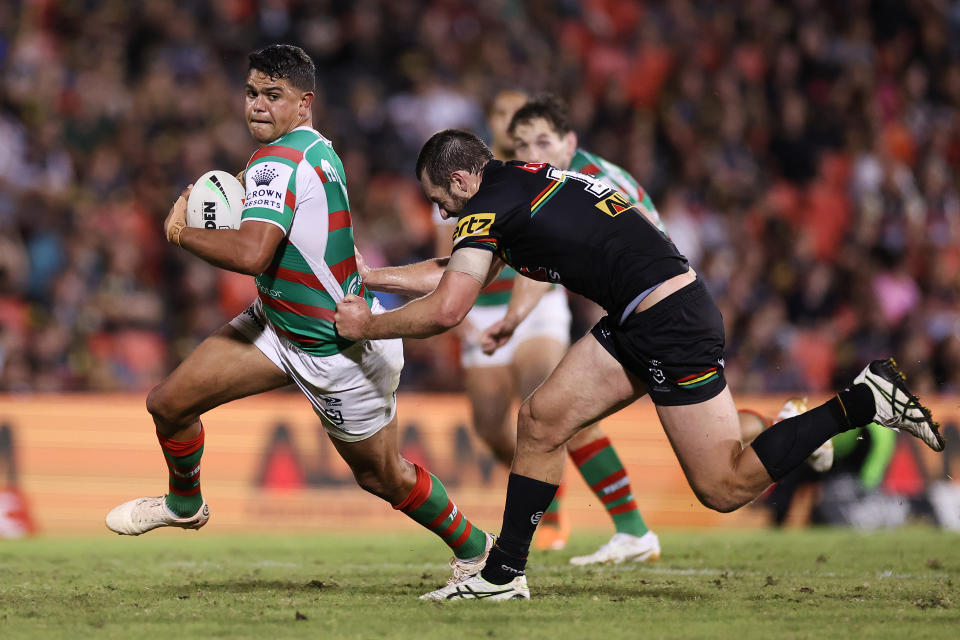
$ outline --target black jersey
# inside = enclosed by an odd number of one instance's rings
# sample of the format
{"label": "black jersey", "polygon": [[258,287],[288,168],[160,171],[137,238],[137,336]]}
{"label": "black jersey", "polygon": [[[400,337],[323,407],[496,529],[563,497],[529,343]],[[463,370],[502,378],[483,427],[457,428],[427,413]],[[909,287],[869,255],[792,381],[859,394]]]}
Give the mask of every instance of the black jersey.
{"label": "black jersey", "polygon": [[548,164],[528,164],[491,160],[485,167],[478,192],[468,201],[461,214],[454,236],[454,251],[466,247],[487,249],[494,252],[521,274],[534,279],[559,283],[600,304],[617,322],[638,295],[653,286],[688,270],[688,262],[671,241],[646,218],[623,194],[591,176],[558,169]]}

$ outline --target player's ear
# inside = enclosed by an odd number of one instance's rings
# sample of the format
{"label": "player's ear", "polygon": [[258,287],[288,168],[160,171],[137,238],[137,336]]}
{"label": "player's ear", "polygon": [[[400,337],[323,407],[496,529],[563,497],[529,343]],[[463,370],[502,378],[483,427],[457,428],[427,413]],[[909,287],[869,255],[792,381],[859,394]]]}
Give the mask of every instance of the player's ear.
{"label": "player's ear", "polygon": [[301,115],[304,115],[310,111],[313,102],[315,98],[314,92],[306,92],[302,94],[299,107],[301,111]]}
{"label": "player's ear", "polygon": [[570,151],[575,151],[578,146],[578,139],[577,135],[574,131],[570,131],[564,136],[564,140],[565,144]]}

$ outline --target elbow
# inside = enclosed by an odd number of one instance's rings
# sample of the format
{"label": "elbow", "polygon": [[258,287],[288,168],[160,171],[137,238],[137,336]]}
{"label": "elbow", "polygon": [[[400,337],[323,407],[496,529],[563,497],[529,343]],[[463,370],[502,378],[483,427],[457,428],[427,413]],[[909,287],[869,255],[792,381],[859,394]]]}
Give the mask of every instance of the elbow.
{"label": "elbow", "polygon": [[241,260],[240,271],[245,274],[255,276],[259,275],[267,271],[273,262],[274,254],[272,253],[266,254],[261,252],[252,254],[245,260]]}
{"label": "elbow", "polygon": [[436,321],[444,332],[455,327],[461,323],[469,310],[469,307],[465,308],[460,308],[462,306],[446,304],[441,307],[436,315]]}

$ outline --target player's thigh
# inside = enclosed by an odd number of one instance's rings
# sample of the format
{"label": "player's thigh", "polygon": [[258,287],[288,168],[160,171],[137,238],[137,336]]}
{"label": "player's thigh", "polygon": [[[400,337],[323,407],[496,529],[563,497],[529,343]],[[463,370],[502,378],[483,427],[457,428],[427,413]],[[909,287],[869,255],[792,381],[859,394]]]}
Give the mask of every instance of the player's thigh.
{"label": "player's thigh", "polygon": [[696,404],[673,406],[657,406],[656,408],[665,432],[691,485],[696,490],[729,481],[736,471],[736,461],[742,449],[738,414],[728,387],[725,387],[720,393],[708,400]]}
{"label": "player's thigh", "polygon": [[151,392],[147,404],[162,404],[179,412],[187,412],[198,415],[227,402],[284,386],[290,383],[288,376],[244,335],[228,324],[223,326],[199,344],[175,370]]}
{"label": "player's thigh", "polygon": [[526,398],[550,375],[565,354],[568,348],[568,343],[549,336],[534,336],[525,340],[516,347],[511,365],[518,392],[521,398]]}
{"label": "player's thigh", "polygon": [[513,399],[517,395],[511,369],[506,365],[469,367],[464,369],[465,390],[471,405],[476,430],[479,432],[498,431],[504,427]]}
{"label": "player's thigh", "polygon": [[[557,446],[565,442],[580,429],[618,411],[646,393],[646,386],[636,377],[628,371],[589,333],[582,338],[568,351],[554,371],[523,405],[519,425],[535,430],[535,439],[546,439]],[[518,447],[523,437],[523,433],[518,440]]]}

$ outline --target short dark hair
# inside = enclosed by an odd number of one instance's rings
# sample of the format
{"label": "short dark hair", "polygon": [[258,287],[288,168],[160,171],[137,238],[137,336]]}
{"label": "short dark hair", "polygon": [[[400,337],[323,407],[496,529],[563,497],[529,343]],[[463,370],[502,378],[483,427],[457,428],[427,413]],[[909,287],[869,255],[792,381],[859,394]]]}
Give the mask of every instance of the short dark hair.
{"label": "short dark hair", "polygon": [[492,152],[480,138],[473,134],[462,130],[447,129],[434,134],[424,145],[417,159],[416,170],[417,179],[421,181],[424,171],[434,185],[443,186],[448,185],[450,173],[457,170],[466,170],[472,173],[479,173],[493,157]]}
{"label": "short dark hair", "polygon": [[253,52],[249,54],[249,62],[248,71],[255,70],[262,72],[274,80],[287,79],[292,86],[302,91],[311,92],[315,91],[315,77],[316,71],[314,63],[307,53],[301,48],[296,46],[283,44],[273,44]]}
{"label": "short dark hair", "polygon": [[560,98],[553,94],[545,93],[539,95],[528,101],[519,109],[515,112],[508,127],[508,132],[512,135],[517,126],[528,123],[535,119],[541,118],[547,121],[558,134],[564,135],[574,130],[570,124],[566,106]]}

